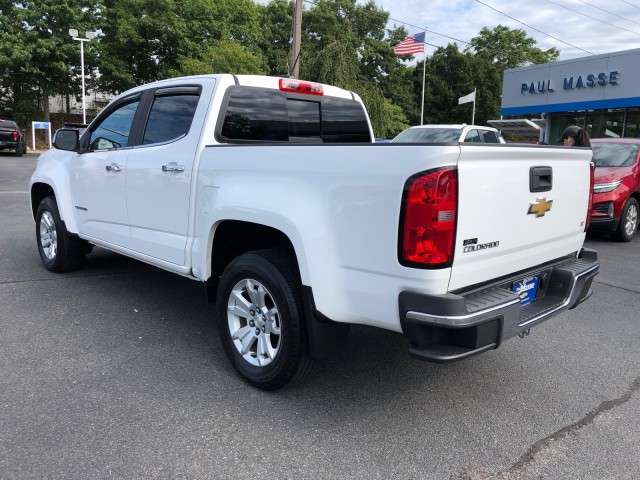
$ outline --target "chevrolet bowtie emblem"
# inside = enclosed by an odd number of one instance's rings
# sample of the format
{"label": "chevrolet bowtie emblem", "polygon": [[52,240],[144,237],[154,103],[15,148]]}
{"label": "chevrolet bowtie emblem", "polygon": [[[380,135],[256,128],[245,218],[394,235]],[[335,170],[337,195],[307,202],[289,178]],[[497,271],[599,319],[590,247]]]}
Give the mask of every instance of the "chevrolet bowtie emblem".
{"label": "chevrolet bowtie emblem", "polygon": [[540,199],[539,197],[535,203],[530,204],[527,214],[534,214],[538,217],[544,216],[546,212],[550,211],[552,206],[553,200],[548,201],[544,198]]}

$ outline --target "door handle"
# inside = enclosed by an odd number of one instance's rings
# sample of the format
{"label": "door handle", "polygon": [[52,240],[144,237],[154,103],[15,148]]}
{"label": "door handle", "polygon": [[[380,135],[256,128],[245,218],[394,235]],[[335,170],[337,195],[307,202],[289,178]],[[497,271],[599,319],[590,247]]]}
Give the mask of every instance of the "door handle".
{"label": "door handle", "polygon": [[178,164],[174,162],[170,162],[169,164],[166,164],[162,166],[162,171],[165,172],[184,172],[185,168],[183,165],[178,165]]}
{"label": "door handle", "polygon": [[120,172],[122,169],[122,167],[115,163],[110,164],[112,165],[108,165],[105,167],[106,171],[111,172]]}
{"label": "door handle", "polygon": [[552,167],[548,166],[539,166],[535,167],[530,167],[530,192],[541,192],[550,191],[552,188]]}

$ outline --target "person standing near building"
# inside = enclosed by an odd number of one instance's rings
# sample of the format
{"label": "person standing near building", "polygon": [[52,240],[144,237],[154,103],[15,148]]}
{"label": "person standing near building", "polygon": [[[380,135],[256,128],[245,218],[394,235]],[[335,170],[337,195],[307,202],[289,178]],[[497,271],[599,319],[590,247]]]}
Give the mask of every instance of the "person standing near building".
{"label": "person standing near building", "polygon": [[564,146],[586,147],[591,148],[590,138],[586,131],[582,128],[578,126],[573,125],[566,128],[563,132],[561,139],[563,142]]}

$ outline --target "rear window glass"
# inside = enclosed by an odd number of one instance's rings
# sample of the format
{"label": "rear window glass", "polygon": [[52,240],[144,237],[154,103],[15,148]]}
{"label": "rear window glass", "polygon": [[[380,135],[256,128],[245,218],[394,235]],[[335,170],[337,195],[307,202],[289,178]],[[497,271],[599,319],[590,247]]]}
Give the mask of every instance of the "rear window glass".
{"label": "rear window glass", "polygon": [[336,98],[325,98],[322,104],[323,126],[323,137],[325,143],[356,142],[372,142],[366,115],[361,105],[355,101]]}
{"label": "rear window glass", "polygon": [[392,140],[392,143],[447,143],[458,142],[462,133],[462,129],[452,128],[411,128],[402,132]]}
{"label": "rear window glass", "polygon": [[596,167],[622,167],[631,166],[635,163],[640,145],[636,144],[610,143],[592,143],[593,159]]}
{"label": "rear window glass", "polygon": [[283,92],[249,87],[232,87],[229,93],[222,126],[219,135],[223,142],[296,142],[311,143],[372,142],[366,115],[360,103],[351,100],[327,97],[302,98],[302,95],[290,96]]}
{"label": "rear window glass", "polygon": [[267,92],[250,89],[234,88],[230,94],[225,114],[221,135],[225,141],[250,141],[279,142],[288,141],[288,118],[286,100],[286,95],[279,92]]}
{"label": "rear window glass", "polygon": [[18,129],[17,124],[13,121],[4,120],[0,120],[0,129],[7,129],[16,130]]}
{"label": "rear window glass", "polygon": [[320,117],[320,104],[316,102],[291,100],[287,100],[288,124],[288,132],[289,138],[294,137],[302,139],[321,138]]}

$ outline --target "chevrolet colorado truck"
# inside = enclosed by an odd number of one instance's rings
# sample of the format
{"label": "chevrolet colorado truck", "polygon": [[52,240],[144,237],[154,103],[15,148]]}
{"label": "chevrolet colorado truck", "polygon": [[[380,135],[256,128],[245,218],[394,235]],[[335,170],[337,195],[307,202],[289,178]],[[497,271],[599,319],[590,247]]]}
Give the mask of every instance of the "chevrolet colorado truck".
{"label": "chevrolet colorado truck", "polygon": [[80,135],[77,129],[60,129],[55,136],[55,148],[40,156],[29,186],[38,250],[45,269],[60,273],[78,268],[96,245],[204,283],[222,343],[230,361],[242,378],[261,389],[274,390],[307,375],[318,360],[342,350],[351,324],[363,324],[405,334],[412,356],[432,362],[453,362],[499,347],[504,340],[528,333],[530,328],[583,302],[591,294],[591,283],[599,268],[596,252],[582,248],[589,216],[593,177],[590,149],[492,144],[374,144],[371,126],[361,99],[354,93],[331,86],[283,78],[221,74],[170,79],[134,88],[116,97]]}

